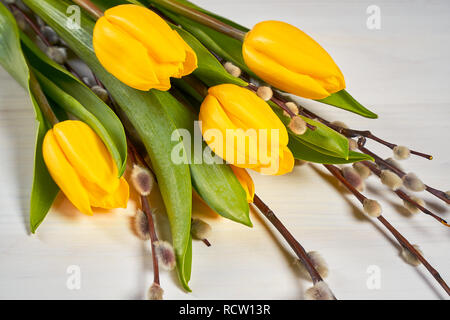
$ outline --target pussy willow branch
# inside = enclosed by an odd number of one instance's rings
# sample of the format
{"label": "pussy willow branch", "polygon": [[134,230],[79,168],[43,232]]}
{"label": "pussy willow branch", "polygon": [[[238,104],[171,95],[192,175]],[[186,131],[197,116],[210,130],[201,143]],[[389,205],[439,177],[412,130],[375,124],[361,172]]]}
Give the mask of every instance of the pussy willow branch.
{"label": "pussy willow branch", "polygon": [[[159,270],[158,260],[156,254],[155,247],[154,243],[159,240],[158,239],[155,231],[155,227],[151,210],[149,202],[147,196],[141,195],[140,197],[142,209],[146,215],[148,222],[150,237],[151,246],[152,252],[152,257],[154,276],[154,283],[160,285]],[[139,164],[138,155],[136,150],[130,141],[128,140],[128,146],[131,163],[135,165]]]}
{"label": "pussy willow branch", "polygon": [[104,14],[102,10],[101,10],[94,4],[89,0],[73,0],[73,2],[77,4],[85,10],[90,16],[96,20],[103,16]]}
{"label": "pussy willow branch", "polygon": [[[415,201],[403,191],[399,189],[397,190],[393,190],[393,192],[397,194],[399,198],[406,201],[410,203],[427,215],[429,215],[444,225],[448,227],[450,227],[450,226],[447,222],[447,221],[438,216]],[[367,161],[362,161],[361,163],[370,169],[373,173],[379,177],[381,176],[381,171],[374,163]]]}
{"label": "pussy willow branch", "polygon": [[[396,238],[398,242],[419,260],[442,287],[450,297],[450,289],[447,284],[440,275],[420,253],[410,244],[408,240],[404,237],[381,215],[377,219],[381,222],[386,229]],[[332,165],[324,165],[326,169],[342,183],[362,204],[367,198],[352,186],[344,177],[336,166]]]}
{"label": "pussy willow branch", "polygon": [[292,249],[300,260],[304,265],[309,273],[314,284],[320,281],[323,281],[320,275],[315,268],[307,254],[305,250],[301,245],[287,229],[283,224],[276,216],[274,212],[255,194],[253,203],[259,210],[270,222],[280,233],[287,242]]}
{"label": "pussy willow branch", "polygon": [[[358,140],[358,149],[362,152],[367,154],[373,157],[376,163],[382,166],[386,167],[401,177],[405,176],[407,174],[400,169],[392,165],[365,147],[365,143],[366,141],[364,137],[360,137]],[[425,190],[448,204],[450,204],[450,200],[445,192],[436,189],[429,186],[425,184]]]}

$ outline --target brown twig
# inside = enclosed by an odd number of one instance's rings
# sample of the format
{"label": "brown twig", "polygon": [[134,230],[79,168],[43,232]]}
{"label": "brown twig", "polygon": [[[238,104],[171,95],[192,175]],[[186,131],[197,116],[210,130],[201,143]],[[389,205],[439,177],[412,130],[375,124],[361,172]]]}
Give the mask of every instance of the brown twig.
{"label": "brown twig", "polygon": [[[406,238],[405,238],[381,215],[377,219],[384,225],[397,240],[400,244],[403,247],[410,251],[426,268],[447,293],[450,297],[450,289],[447,284],[440,275],[429,263],[409,242]],[[362,204],[367,198],[352,186],[344,177],[340,172],[338,168],[333,165],[324,165],[329,172],[334,176],[356,197]]]}
{"label": "brown twig", "polygon": [[73,0],[73,2],[77,4],[85,10],[90,16],[96,20],[103,16],[104,14],[102,10],[101,10],[89,0]]}
{"label": "brown twig", "polygon": [[314,267],[304,248],[300,244],[287,229],[283,224],[276,216],[272,210],[255,194],[253,203],[259,210],[272,224],[280,233],[287,242],[304,265],[309,273],[314,284],[322,280],[321,276]]}

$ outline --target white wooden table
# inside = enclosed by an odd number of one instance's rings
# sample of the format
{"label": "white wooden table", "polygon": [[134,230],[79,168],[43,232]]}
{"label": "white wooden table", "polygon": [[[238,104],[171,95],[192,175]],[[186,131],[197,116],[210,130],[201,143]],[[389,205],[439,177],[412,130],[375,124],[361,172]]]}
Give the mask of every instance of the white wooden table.
{"label": "white wooden table", "polygon": [[[277,19],[286,21],[302,28],[326,48],[344,72],[348,89],[355,97],[379,114],[379,120],[369,120],[323,105],[307,102],[312,109],[325,117],[344,121],[353,127],[370,129],[387,139],[434,155],[435,159],[430,161],[415,157],[403,163],[410,170],[416,172],[430,185],[446,190],[448,186],[450,155],[448,141],[450,106],[450,3],[446,1],[341,1],[253,0],[241,1],[197,0],[198,4],[250,27],[260,20]],[[33,149],[35,131],[32,107],[25,93],[4,70],[0,70],[0,161],[2,172],[0,184],[0,298],[53,299],[141,299],[152,280],[151,260],[147,247],[135,237],[130,227],[133,203],[128,210],[88,217],[77,212],[60,196],[36,235],[29,235],[28,225],[29,193],[32,175]],[[416,268],[406,264],[399,256],[398,246],[380,223],[364,218],[357,201],[342,189],[320,165],[295,167],[294,173],[276,178],[253,174],[257,192],[271,207],[307,250],[318,250],[329,262],[330,272],[327,281],[339,299],[441,299],[447,297],[423,266]],[[250,229],[210,214],[201,215],[213,225],[212,247],[208,248],[201,242],[195,241],[191,286],[194,292],[186,294],[178,286],[175,273],[162,272],[162,285],[166,299],[301,299],[310,282],[300,278],[293,264],[293,255],[287,246],[259,215],[252,212],[254,227]],[[367,195],[381,200],[386,218],[412,242],[420,245],[425,255],[446,280],[450,282],[450,230],[422,213],[410,218],[402,208],[399,200],[372,177],[367,182]],[[375,3],[381,10],[381,30],[371,30],[366,27],[367,7]],[[450,219],[446,205],[423,192],[422,196],[429,206],[446,219]],[[77,266],[81,272],[81,289],[70,290],[71,271],[70,266]],[[380,272],[380,288],[367,286],[372,266]],[[390,150],[370,143],[371,147],[387,158]]]}

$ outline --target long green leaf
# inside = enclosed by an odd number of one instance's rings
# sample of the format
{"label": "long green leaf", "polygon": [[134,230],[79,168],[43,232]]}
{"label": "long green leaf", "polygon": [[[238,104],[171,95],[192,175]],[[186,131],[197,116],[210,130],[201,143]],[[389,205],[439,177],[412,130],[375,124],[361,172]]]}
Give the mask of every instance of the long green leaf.
{"label": "long green leaf", "polygon": [[133,89],[125,85],[110,74],[101,66],[96,57],[92,47],[92,32],[94,23],[82,12],[80,28],[76,29],[67,28],[66,23],[67,19],[66,12],[68,6],[73,4],[64,0],[25,0],[24,2],[60,35],[76,54],[84,60],[104,84],[136,130],[145,146],[153,166],[165,205],[171,226],[173,244],[177,260],[178,275],[181,283],[186,290],[190,290],[188,285],[187,264],[191,263],[186,255],[190,240],[190,227],[192,200],[192,192],[189,168],[187,164],[176,164],[171,161],[171,151],[179,141],[171,141],[171,134],[177,130],[167,113],[160,106],[153,90],[149,92],[144,92]]}
{"label": "long green leaf", "polygon": [[373,161],[372,157],[368,155],[350,150],[348,155],[348,159],[335,157],[322,153],[321,153],[314,149],[309,147],[301,141],[295,138],[291,134],[288,146],[292,153],[295,159],[298,159],[316,163],[331,164],[341,164],[350,163],[367,160]]}
{"label": "long green leaf", "polygon": [[360,115],[365,117],[374,119],[378,118],[378,115],[369,110],[362,105],[355,99],[345,90],[342,90],[332,94],[328,97],[317,101],[330,105],[352,112]]}
{"label": "long green leaf", "polygon": [[30,90],[30,77],[29,70],[20,45],[19,32],[14,18],[4,5],[0,3],[0,63],[28,92],[34,107],[37,123],[37,129],[34,159],[34,171],[30,205],[30,230],[34,233],[47,214],[59,190],[50,175],[47,169],[42,156],[42,143],[45,135],[50,127],[46,122],[44,118],[37,102]]}

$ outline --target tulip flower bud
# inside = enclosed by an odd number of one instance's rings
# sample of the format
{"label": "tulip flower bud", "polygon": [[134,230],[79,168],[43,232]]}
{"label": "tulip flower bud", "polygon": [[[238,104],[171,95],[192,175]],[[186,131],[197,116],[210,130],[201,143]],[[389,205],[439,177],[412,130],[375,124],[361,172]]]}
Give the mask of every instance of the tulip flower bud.
{"label": "tulip flower bud", "polygon": [[125,84],[136,89],[147,91],[153,88],[165,91],[170,89],[170,77],[180,78],[193,72],[197,67],[197,58],[195,53],[176,31],[172,29],[162,18],[152,11],[142,6],[126,4],[116,6],[105,11],[104,16],[97,20],[93,33],[93,46],[98,59],[105,69]]}
{"label": "tulip flower bud", "polygon": [[246,193],[247,201],[248,203],[252,203],[254,198],[255,190],[254,184],[252,179],[245,169],[230,165],[230,167]]}
{"label": "tulip flower bud", "polygon": [[42,146],[44,160],[50,174],[55,182],[73,205],[85,214],[92,215],[92,206],[106,209],[119,208],[126,208],[129,196],[129,187],[124,177],[118,178],[118,170],[114,161],[108,150],[96,133],[86,124],[80,121],[68,120],[56,124],[53,128],[46,133]]}
{"label": "tulip flower bud", "polygon": [[242,168],[249,168],[265,174],[280,175],[292,171],[294,163],[293,155],[287,146],[288,140],[288,134],[286,128],[267,103],[250,90],[231,84],[223,84],[209,88],[208,93],[201,106],[199,116],[202,126],[202,133],[205,140],[213,151],[229,163]]}
{"label": "tulip flower bud", "polygon": [[248,67],[259,77],[271,85],[289,93],[312,99],[322,99],[345,88],[345,82],[342,73],[327,52],[316,42],[310,37],[299,29],[289,24],[278,21],[264,21],[255,25],[253,29],[246,34],[242,48],[243,58]]}

